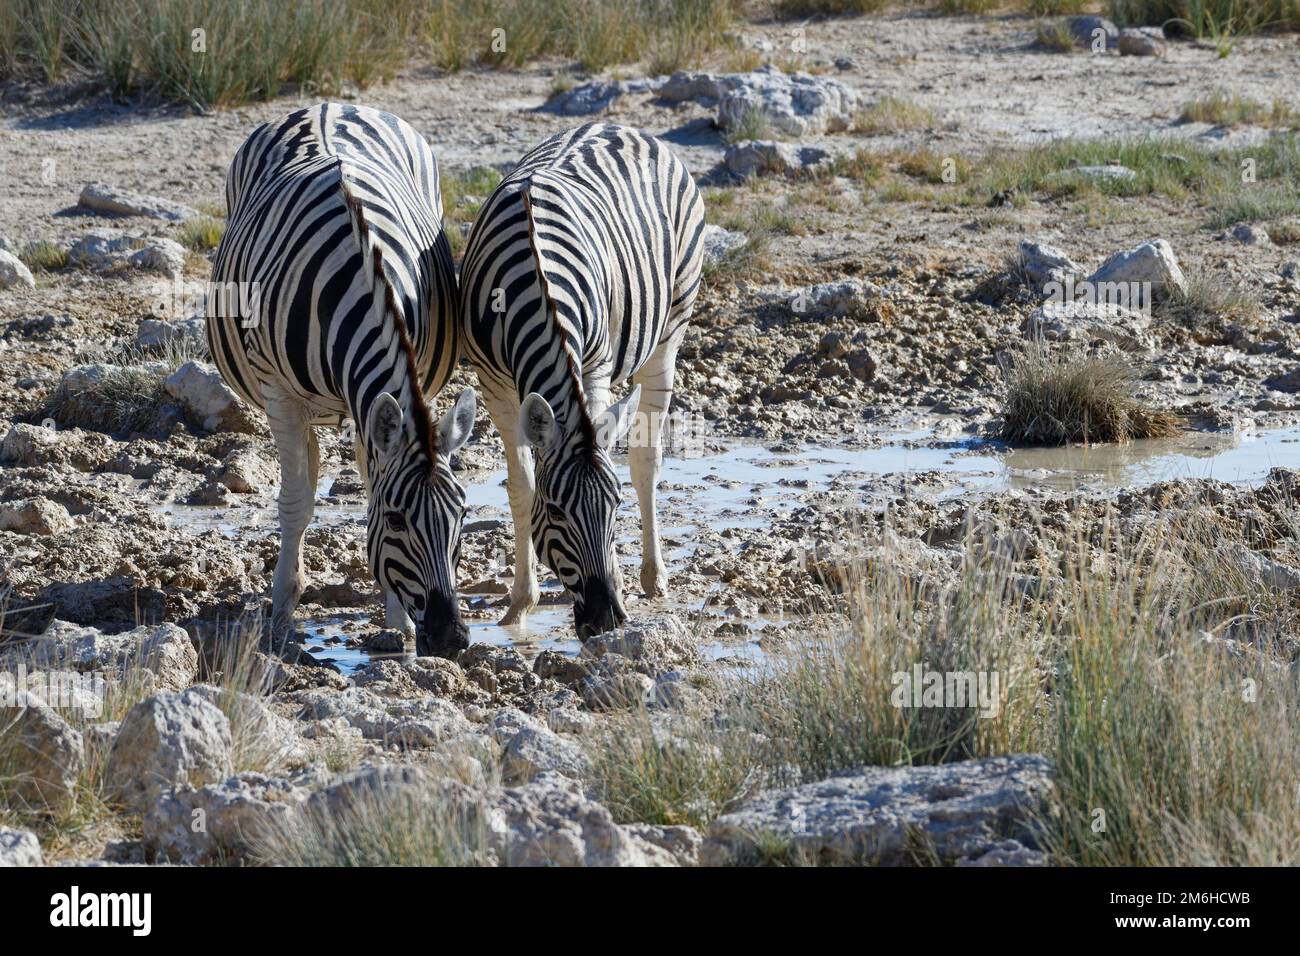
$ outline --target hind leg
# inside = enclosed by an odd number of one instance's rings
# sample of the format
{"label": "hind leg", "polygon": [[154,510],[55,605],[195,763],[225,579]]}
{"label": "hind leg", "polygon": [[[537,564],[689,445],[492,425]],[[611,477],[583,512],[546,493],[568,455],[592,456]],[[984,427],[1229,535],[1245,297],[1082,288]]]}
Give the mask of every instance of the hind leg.
{"label": "hind leg", "polygon": [[[382,588],[385,604],[385,620],[387,627],[401,631],[410,641],[415,639],[415,626],[395,593]],[[368,474],[365,449],[359,433],[354,440],[354,454],[363,485],[369,494]]]}
{"label": "hind leg", "polygon": [[309,412],[299,401],[285,396],[269,396],[266,403],[268,422],[275,439],[281,470],[281,484],[278,502],[281,544],[272,585],[272,634],[276,639],[292,635],[293,617],[303,589],[301,550],[303,537],[313,515],[316,481],[319,469],[319,451]]}
{"label": "hind leg", "polygon": [[661,471],[664,418],[670,405],[674,383],[676,355],[683,336],[680,332],[659,346],[646,363],[632,378],[633,384],[642,386],[638,412],[638,422],[633,427],[629,443],[629,455],[632,481],[637,493],[641,520],[642,542],[642,564],[640,579],[643,593],[650,598],[665,595],[667,588],[667,573],[662,556],[656,506],[656,491]]}

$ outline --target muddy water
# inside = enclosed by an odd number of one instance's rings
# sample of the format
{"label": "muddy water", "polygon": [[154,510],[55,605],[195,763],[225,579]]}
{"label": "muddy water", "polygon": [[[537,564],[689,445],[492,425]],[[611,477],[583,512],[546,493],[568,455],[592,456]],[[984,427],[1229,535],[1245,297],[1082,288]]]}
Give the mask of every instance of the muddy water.
{"label": "muddy water", "polygon": [[[1211,478],[1232,482],[1259,482],[1275,466],[1300,466],[1300,427],[1245,434],[1189,433],[1170,439],[1052,449],[1015,449],[973,439],[943,440],[931,428],[890,434],[876,447],[857,449],[812,446],[774,450],[758,445],[733,444],[711,454],[665,460],[659,508],[666,561],[679,567],[693,555],[699,530],[761,529],[817,494],[846,491],[866,500],[876,495],[923,494],[938,498],[1011,489],[1102,492],[1179,478]],[[510,578],[505,571],[488,583],[487,593],[467,594],[471,641],[517,646],[529,658],[545,648],[576,655],[579,645],[572,633],[571,610],[554,579],[544,575],[542,601],[523,626],[504,628],[494,623],[502,610],[496,606]],[[202,530],[215,528],[228,537],[276,528],[275,508],[264,503],[223,508],[171,506],[166,510],[177,525]],[[349,612],[304,625],[305,638],[319,658],[332,660],[345,674],[365,665],[373,656],[346,643],[362,613]],[[510,522],[503,468],[467,487],[470,522]],[[761,629],[783,626],[787,622],[748,620],[751,640],[737,639],[702,646],[709,656],[745,662],[761,655],[758,642]],[[364,521],[363,507],[321,503],[315,519],[326,526]],[[656,606],[706,620],[716,616],[698,597],[691,604],[656,602]],[[635,495],[629,486],[624,495],[625,528],[637,529]],[[625,572],[634,582],[639,548],[629,548]],[[317,493],[328,496],[331,480],[324,480]],[[635,544],[635,531],[620,542]]]}

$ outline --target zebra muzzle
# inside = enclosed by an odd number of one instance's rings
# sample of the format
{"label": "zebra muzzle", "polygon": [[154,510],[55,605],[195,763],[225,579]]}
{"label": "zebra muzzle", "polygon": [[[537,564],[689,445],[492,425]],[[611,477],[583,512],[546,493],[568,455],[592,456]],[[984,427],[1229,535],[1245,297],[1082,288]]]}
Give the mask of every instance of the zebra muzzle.
{"label": "zebra muzzle", "polygon": [[612,630],[622,625],[626,621],[627,616],[619,596],[609,585],[602,582],[583,587],[582,599],[575,602],[575,629],[580,640],[585,640],[590,637]]}
{"label": "zebra muzzle", "polygon": [[458,652],[469,646],[469,629],[461,618],[457,605],[440,596],[431,595],[427,603],[421,626],[416,634],[417,656],[427,656],[454,657]]}

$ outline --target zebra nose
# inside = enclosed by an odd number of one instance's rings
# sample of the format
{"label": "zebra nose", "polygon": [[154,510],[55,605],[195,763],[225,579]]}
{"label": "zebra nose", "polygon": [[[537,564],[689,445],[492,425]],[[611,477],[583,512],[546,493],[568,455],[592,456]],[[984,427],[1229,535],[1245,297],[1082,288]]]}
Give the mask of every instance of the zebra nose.
{"label": "zebra nose", "polygon": [[457,606],[444,598],[434,597],[427,602],[420,630],[417,634],[417,656],[430,656],[454,657],[457,652],[469,646],[469,629],[461,618]]}
{"label": "zebra nose", "polygon": [[575,603],[575,626],[578,637],[582,640],[614,629],[626,622],[627,615],[617,594],[607,584],[599,584],[583,589],[583,601]]}

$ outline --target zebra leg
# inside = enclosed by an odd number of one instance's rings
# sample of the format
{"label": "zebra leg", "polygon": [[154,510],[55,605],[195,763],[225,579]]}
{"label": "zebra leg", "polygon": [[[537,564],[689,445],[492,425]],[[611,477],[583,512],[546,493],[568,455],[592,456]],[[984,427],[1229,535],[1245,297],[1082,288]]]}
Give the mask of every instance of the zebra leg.
{"label": "zebra leg", "polygon": [[527,614],[538,604],[540,593],[531,538],[531,514],[534,489],[532,450],[518,443],[518,401],[509,395],[511,389],[504,389],[506,398],[490,393],[484,384],[483,398],[504,445],[507,465],[507,490],[515,536],[514,580],[511,591],[508,610],[499,623],[503,626],[525,623]]}
{"label": "zebra leg", "polygon": [[281,483],[278,505],[281,539],[280,551],[273,577],[271,635],[278,638],[292,634],[292,618],[302,592],[301,546],[304,533],[314,514],[315,480],[319,467],[318,447],[308,411],[299,401],[285,396],[268,397],[266,405],[269,425],[274,436],[281,468]]}
{"label": "zebra leg", "polygon": [[663,596],[667,589],[667,574],[661,551],[656,505],[656,491],[662,464],[662,436],[665,414],[670,404],[674,385],[676,356],[682,337],[678,335],[659,345],[645,364],[632,378],[633,384],[642,386],[638,409],[639,425],[634,425],[629,443],[631,477],[638,496],[642,534],[642,565],[640,579],[643,593],[649,598]]}
{"label": "zebra leg", "polygon": [[[409,639],[415,639],[415,626],[396,594],[387,590],[383,590],[385,605],[385,622],[387,627],[401,631]],[[354,453],[359,473],[364,487],[369,490],[365,448],[358,434],[354,439]]]}

